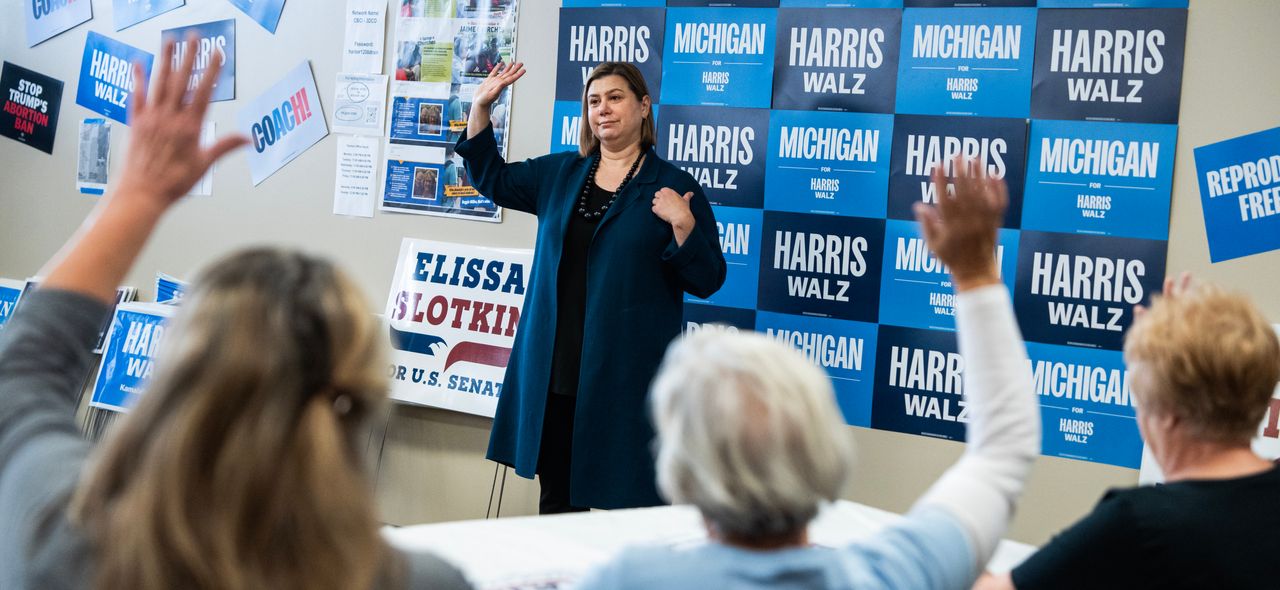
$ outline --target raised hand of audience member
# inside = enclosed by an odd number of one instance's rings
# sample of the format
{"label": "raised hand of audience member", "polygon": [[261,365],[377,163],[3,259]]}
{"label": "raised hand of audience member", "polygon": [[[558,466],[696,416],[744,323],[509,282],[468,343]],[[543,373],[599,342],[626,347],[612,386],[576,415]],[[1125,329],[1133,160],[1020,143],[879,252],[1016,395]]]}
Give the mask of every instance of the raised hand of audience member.
{"label": "raised hand of audience member", "polygon": [[996,236],[1009,198],[1005,182],[989,175],[984,165],[957,155],[952,164],[954,179],[954,193],[948,190],[946,172],[941,164],[935,167],[932,177],[937,197],[936,207],[917,202],[914,211],[927,244],[934,254],[949,268],[957,292],[999,282],[999,271],[995,256]]}
{"label": "raised hand of audience member", "polygon": [[[141,65],[134,65],[135,92],[131,106],[131,139],[119,185],[108,194],[81,227],[79,231],[47,265],[42,287],[74,291],[108,302],[113,301],[116,287],[122,280],[164,212],[193,186],[216,160],[249,141],[239,135],[227,136],[208,148],[201,147],[199,141],[203,120],[220,67],[219,60],[213,60],[196,88],[188,93],[188,84],[197,51],[187,50],[181,64],[175,71],[172,66],[175,43],[165,45],[160,61],[159,73],[149,93]],[[196,43],[194,36],[185,43]]]}

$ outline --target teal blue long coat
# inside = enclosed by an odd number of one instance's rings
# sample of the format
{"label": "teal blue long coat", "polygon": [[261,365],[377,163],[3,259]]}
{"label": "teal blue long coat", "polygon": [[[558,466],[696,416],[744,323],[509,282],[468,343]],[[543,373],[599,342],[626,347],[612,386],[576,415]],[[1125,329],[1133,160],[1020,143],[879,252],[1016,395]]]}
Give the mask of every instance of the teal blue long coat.
{"label": "teal blue long coat", "polygon": [[[680,333],[684,292],[704,298],[719,290],[727,271],[712,210],[697,182],[687,173],[659,158],[651,148],[644,163],[599,223],[588,256],[584,346],[574,424],[570,500],[573,505],[597,508],[652,506],[662,503],[656,488],[647,390],[669,342]],[[487,458],[514,467],[517,474],[531,479],[536,472],[556,331],[557,279],[566,228],[591,164],[575,152],[558,153],[509,164],[499,154],[491,127],[474,138],[463,138],[456,147],[476,188],[500,206],[536,215],[539,221],[531,276],[490,439]],[[653,194],[665,186],[680,194],[692,191],[691,207],[696,226],[683,245],[677,248],[670,226],[651,211]]]}

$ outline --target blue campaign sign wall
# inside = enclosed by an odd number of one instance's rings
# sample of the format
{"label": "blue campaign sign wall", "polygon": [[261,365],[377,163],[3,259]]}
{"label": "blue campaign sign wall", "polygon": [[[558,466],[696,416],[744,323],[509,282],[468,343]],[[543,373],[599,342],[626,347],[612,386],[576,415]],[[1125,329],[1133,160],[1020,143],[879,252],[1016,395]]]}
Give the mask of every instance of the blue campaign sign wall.
{"label": "blue campaign sign wall", "polygon": [[880,325],[876,355],[878,360],[874,377],[875,389],[872,406],[871,427],[878,429],[959,441],[964,440],[967,417],[966,402],[962,399],[964,361],[959,353],[954,333]]}
{"label": "blue campaign sign wall", "polygon": [[706,105],[726,105],[761,108],[771,106],[776,9],[712,8],[672,8],[667,10],[666,33],[664,45],[661,102],[665,104]]}
{"label": "blue campaign sign wall", "polygon": [[757,330],[802,352],[814,363],[826,371],[834,388],[838,404],[847,423],[865,427],[870,426],[874,370],[876,363],[878,326],[870,323],[762,312],[757,315]]}
{"label": "blue campaign sign wall", "polygon": [[1039,0],[1039,7],[1044,8],[1188,8],[1189,0]]}
{"label": "blue campaign sign wall", "polygon": [[870,322],[877,322],[880,277],[885,220],[765,211],[763,245],[760,263],[758,308],[762,310]]}
{"label": "blue campaign sign wall", "polygon": [[145,80],[149,80],[154,59],[152,54],[97,33],[90,30],[87,36],[82,61],[76,101],[81,106],[127,125],[134,89],[132,63],[142,63]]}
{"label": "blue campaign sign wall", "polygon": [[747,309],[728,307],[721,307],[698,303],[686,303],[683,307],[683,318],[684,324],[681,330],[686,333],[700,329],[711,328],[722,328],[734,330],[755,330],[757,312],[753,309]]}
{"label": "blue campaign sign wall", "polygon": [[674,7],[771,7],[775,7],[779,6],[779,0],[668,0],[666,5]]}
{"label": "blue campaign sign wall", "polygon": [[644,76],[653,103],[661,96],[661,82],[664,22],[665,10],[657,8],[628,9],[579,9],[567,8],[561,10],[559,41],[560,52],[556,73],[556,100],[581,101],[584,84],[593,68],[603,62],[620,61],[635,64]]}
{"label": "blue campaign sign wall", "polygon": [[123,304],[116,308],[98,374],[90,401],[92,406],[118,411],[125,411],[135,403],[152,373],[153,360],[162,343],[166,324],[171,307],[152,304]]}
{"label": "blue campaign sign wall", "polygon": [[918,202],[933,204],[937,202],[931,176],[933,168],[941,163],[950,175],[954,155],[961,154],[986,164],[988,173],[1007,182],[1009,193],[1009,202],[1003,226],[1017,228],[1021,218],[1026,152],[1027,126],[1024,120],[899,115],[895,118],[887,209],[888,218],[914,220],[913,205]]}
{"label": "blue campaign sign wall", "polygon": [[1014,295],[1015,308],[1024,337],[1029,341],[1117,350],[1122,346],[1123,333],[1133,321],[1133,305],[1148,303],[1152,294],[1160,290],[1165,274],[1166,242],[1128,238],[1081,236],[1023,230],[1019,246],[1016,287]]}
{"label": "blue campaign sign wall", "polygon": [[903,12],[897,113],[1027,118],[1032,76],[1032,63],[1035,46],[1036,12],[1035,8],[951,8],[947,9],[909,8]]}
{"label": "blue campaign sign wall", "polygon": [[1027,343],[1027,349],[1031,364],[1034,388],[1041,402],[1042,436],[1042,454],[1103,463],[1134,469],[1139,468],[1142,452],[1142,442],[1138,429],[1122,356],[1118,351],[1091,350],[1074,347]]}
{"label": "blue campaign sign wall", "polygon": [[1180,103],[1187,11],[1182,9],[1131,9],[1063,10],[1041,10],[1036,38],[1035,76],[1031,102],[1031,116],[1038,119],[1061,119],[1164,123],[1176,123]]}
{"label": "blue campaign sign wall", "polygon": [[775,110],[770,113],[769,144],[765,185],[765,207],[772,210],[872,217],[885,217],[885,195],[889,180],[890,147],[893,135],[893,115],[829,112],[787,111]]}
{"label": "blue campaign sign wall", "polygon": [[1027,177],[1022,223],[1023,229],[1167,240],[1177,131],[1176,125],[1136,124],[1033,120],[1031,127]]}
{"label": "blue campaign sign wall", "polygon": [[720,245],[727,264],[727,274],[723,286],[715,293],[705,300],[686,294],[685,302],[704,302],[712,305],[754,309],[757,301],[758,275],[763,217],[763,212],[758,209],[727,207],[713,207],[719,236]]}
{"label": "blue campaign sign wall", "polygon": [[[886,324],[929,329],[955,330],[954,292],[949,271],[928,249],[916,222],[888,220],[886,224],[879,321]],[[1012,291],[1016,272],[1019,235],[1018,230],[1000,229],[998,236],[996,255],[1002,278],[1007,287]]]}
{"label": "blue campaign sign wall", "polygon": [[1196,148],[1194,152],[1197,176],[1211,259],[1216,262],[1280,248],[1280,127]]}
{"label": "blue campaign sign wall", "polygon": [[807,9],[783,9],[778,12],[777,38],[773,84],[773,108],[800,110],[843,110],[865,112],[893,113],[896,89],[901,11],[892,9],[842,10]]}
{"label": "blue campaign sign wall", "polygon": [[659,119],[657,152],[663,158],[690,173],[699,182],[711,204],[741,207],[762,207],[769,122],[769,111],[762,109],[712,108],[667,105],[662,108]]}

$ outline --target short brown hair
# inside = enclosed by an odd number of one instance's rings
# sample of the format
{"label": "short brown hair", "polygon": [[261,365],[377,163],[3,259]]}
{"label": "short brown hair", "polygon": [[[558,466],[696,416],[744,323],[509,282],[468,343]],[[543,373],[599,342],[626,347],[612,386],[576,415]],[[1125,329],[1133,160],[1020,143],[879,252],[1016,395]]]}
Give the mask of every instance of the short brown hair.
{"label": "short brown hair", "polygon": [[1141,364],[1144,369],[1133,386],[1144,410],[1179,417],[1190,427],[1192,434],[1206,441],[1247,445],[1258,428],[1280,377],[1280,344],[1275,331],[1248,298],[1205,284],[1198,284],[1176,297],[1156,299],[1148,311],[1136,320],[1128,333],[1124,347],[1125,362],[1130,365]]}
{"label": "short brown hair", "polygon": [[[592,132],[588,120],[587,92],[594,81],[608,76],[615,75],[622,77],[638,100],[650,95],[645,81],[639,69],[634,64],[623,62],[603,62],[594,68],[584,85],[582,97],[582,108],[579,137],[579,152],[584,158],[595,152],[599,146],[599,141]],[[641,151],[656,145],[656,132],[651,109],[641,124]]]}

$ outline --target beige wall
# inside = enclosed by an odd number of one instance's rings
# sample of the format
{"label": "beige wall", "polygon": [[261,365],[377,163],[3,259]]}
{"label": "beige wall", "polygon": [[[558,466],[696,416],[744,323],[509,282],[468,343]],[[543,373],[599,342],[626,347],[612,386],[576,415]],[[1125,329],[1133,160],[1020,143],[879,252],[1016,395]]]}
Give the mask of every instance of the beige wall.
{"label": "beige wall", "polygon": [[[85,33],[89,28],[153,51],[162,28],[236,16],[238,44],[237,101],[214,104],[210,114],[222,130],[230,128],[238,108],[302,59],[310,59],[331,122],[333,77],[340,63],[338,41],[343,33],[339,0],[289,0],[277,35],[270,35],[222,1],[189,0],[190,5],[119,33],[111,32],[109,0],[94,0],[95,20],[32,49],[26,49],[21,19],[0,18],[0,58],[66,81],[58,140],[52,157],[7,140],[0,141],[0,276],[20,278],[34,273],[89,212],[95,200],[75,193],[76,130],[79,120],[92,114],[73,103]],[[297,245],[337,258],[369,293],[371,309],[378,309],[388,287],[400,238],[404,236],[505,246],[531,246],[535,227],[532,217],[514,212],[500,225],[414,216],[379,215],[372,221],[331,216],[334,140],[329,137],[257,188],[251,186],[244,155],[233,156],[217,168],[214,196],[186,202],[166,219],[129,279],[149,296],[155,271],[186,275],[215,255],[252,242]],[[1272,320],[1280,321],[1280,302],[1271,296],[1280,288],[1280,254],[1272,253],[1210,266],[1190,151],[1196,146],[1280,124],[1279,35],[1280,3],[1273,0],[1192,0],[1188,31],[1178,162],[1174,186],[1169,269],[1186,269],[1253,294]],[[391,412],[384,441],[375,436],[371,453],[383,457],[377,469],[378,496],[387,522],[402,524],[485,517],[496,469],[483,459],[489,420],[427,408],[397,407]],[[851,427],[859,446],[859,476],[850,498],[876,506],[902,511],[961,453],[960,444]],[[1038,544],[1086,511],[1107,487],[1135,483],[1136,471],[1044,457],[1038,461],[1011,537]],[[554,0],[525,0],[519,31],[519,55],[531,72],[516,86],[511,151],[514,157],[536,156],[547,150],[554,83],[557,19]],[[537,486],[510,473],[506,478],[502,515],[535,513]],[[113,166],[117,170],[128,141],[126,129],[116,126]],[[0,13],[20,15],[20,0],[0,0]]]}

